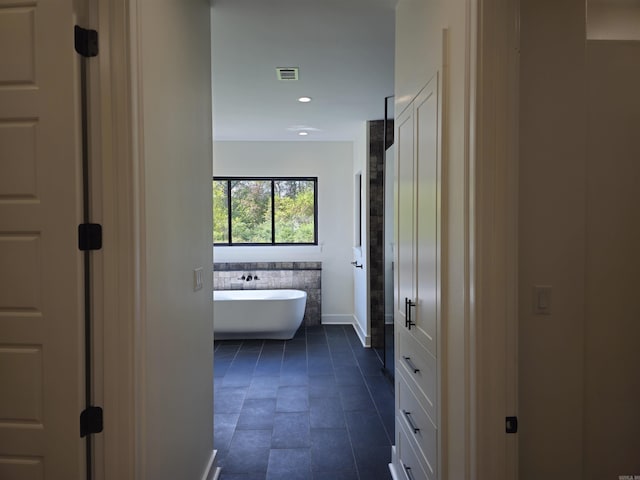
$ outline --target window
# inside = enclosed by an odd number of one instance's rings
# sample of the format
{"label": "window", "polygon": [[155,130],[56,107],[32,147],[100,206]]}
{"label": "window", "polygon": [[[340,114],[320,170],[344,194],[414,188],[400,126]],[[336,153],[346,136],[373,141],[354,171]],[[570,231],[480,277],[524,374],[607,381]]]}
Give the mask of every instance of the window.
{"label": "window", "polygon": [[317,178],[267,178],[213,177],[213,244],[218,245],[317,245]]}

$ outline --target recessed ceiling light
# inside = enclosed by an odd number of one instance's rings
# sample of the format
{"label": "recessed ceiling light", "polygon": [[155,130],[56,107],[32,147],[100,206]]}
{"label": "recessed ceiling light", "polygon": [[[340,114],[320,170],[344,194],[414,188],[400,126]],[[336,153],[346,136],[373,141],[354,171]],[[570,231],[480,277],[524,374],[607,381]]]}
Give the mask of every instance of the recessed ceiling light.
{"label": "recessed ceiling light", "polygon": [[312,99],[310,97],[302,96],[304,97],[301,97],[297,100],[301,103],[306,103],[311,102]]}
{"label": "recessed ceiling light", "polygon": [[304,131],[298,132],[298,135],[301,136],[307,136],[308,134],[308,132]]}
{"label": "recessed ceiling light", "polygon": [[311,133],[320,131],[320,129],[304,124],[300,124],[302,125],[294,125],[287,127],[288,131],[297,133],[302,131]]}

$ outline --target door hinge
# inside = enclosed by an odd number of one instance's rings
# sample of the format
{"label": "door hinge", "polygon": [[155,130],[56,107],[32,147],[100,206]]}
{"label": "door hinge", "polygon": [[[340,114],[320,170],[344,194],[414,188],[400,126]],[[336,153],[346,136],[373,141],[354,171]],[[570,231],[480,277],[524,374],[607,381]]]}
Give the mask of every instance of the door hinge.
{"label": "door hinge", "polygon": [[80,414],[80,436],[84,437],[87,435],[99,433],[103,431],[103,411],[101,407],[89,406]]}
{"label": "door hinge", "polygon": [[98,32],[95,30],[85,29],[76,25],[74,29],[74,40],[76,52],[82,56],[87,57],[94,57],[98,55]]}
{"label": "door hinge", "polygon": [[504,420],[506,421],[505,425],[505,429],[506,433],[511,434],[517,433],[518,429],[518,421],[517,416],[509,416]]}
{"label": "door hinge", "polygon": [[100,224],[87,223],[78,225],[78,247],[81,251],[96,250],[100,250],[102,247],[102,228]]}

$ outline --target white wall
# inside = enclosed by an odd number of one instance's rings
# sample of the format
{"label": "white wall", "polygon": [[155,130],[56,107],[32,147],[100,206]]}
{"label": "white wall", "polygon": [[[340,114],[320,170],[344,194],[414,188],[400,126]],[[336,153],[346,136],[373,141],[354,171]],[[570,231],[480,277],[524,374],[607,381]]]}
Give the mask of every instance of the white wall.
{"label": "white wall", "polygon": [[[140,121],[139,139],[141,143],[144,176],[143,237],[145,256],[143,271],[143,321],[140,326],[141,348],[136,353],[140,356],[142,392],[139,415],[142,447],[141,478],[157,480],[189,479],[200,480],[213,452],[213,355],[211,222],[211,143],[210,20],[208,0],[139,0],[137,4],[141,66],[139,115]],[[204,267],[204,289],[193,292],[193,269],[197,267]]]}
{"label": "white wall", "polygon": [[353,287],[351,267],[353,238],[353,144],[349,142],[223,142],[214,142],[214,176],[309,176],[318,177],[318,246],[288,246],[266,247],[246,246],[214,248],[214,262],[227,262],[322,261],[322,322],[342,322],[351,323],[353,319]]}
{"label": "white wall", "polygon": [[[368,274],[369,252],[368,243],[369,221],[369,173],[368,169],[369,139],[367,122],[363,122],[359,134],[354,143],[352,165],[352,179],[356,174],[361,173],[361,196],[362,202],[360,210],[361,222],[361,246],[352,248],[352,259],[363,265],[362,269],[352,267],[351,275],[354,290],[353,305],[356,330],[365,345],[369,345],[370,341],[368,290],[369,290]],[[352,240],[351,245],[355,245],[356,241]],[[354,191],[354,198],[358,193]]]}
{"label": "white wall", "polygon": [[444,8],[441,2],[422,0],[399,0],[396,12],[396,43],[395,66],[395,116],[398,117],[418,92],[427,82],[437,66],[441,65],[441,30],[446,24]]}

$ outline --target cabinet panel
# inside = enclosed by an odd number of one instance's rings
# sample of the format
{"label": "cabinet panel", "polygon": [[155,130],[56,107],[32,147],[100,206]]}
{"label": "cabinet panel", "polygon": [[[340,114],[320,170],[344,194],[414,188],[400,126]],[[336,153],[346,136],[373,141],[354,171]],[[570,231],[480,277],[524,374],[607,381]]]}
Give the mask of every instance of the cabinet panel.
{"label": "cabinet panel", "polygon": [[397,266],[398,278],[396,284],[397,293],[395,297],[396,313],[397,320],[406,325],[406,316],[405,299],[415,299],[414,267],[415,263],[415,247],[414,238],[415,218],[414,203],[415,193],[414,188],[415,166],[414,118],[413,109],[409,108],[398,118],[396,168],[398,181],[397,188],[396,218],[398,231],[397,246]]}
{"label": "cabinet panel", "polygon": [[415,448],[411,441],[407,432],[402,422],[396,422],[398,429],[398,443],[397,448],[399,459],[398,471],[402,471],[403,479],[410,480],[434,480],[435,476],[429,475],[425,466],[420,460]]}
{"label": "cabinet panel", "polygon": [[422,406],[421,395],[413,390],[411,384],[403,377],[398,385],[399,389],[398,395],[399,407],[397,414],[398,416],[398,422],[403,423],[408,432],[408,436],[415,442],[417,452],[422,456],[421,460],[430,474],[434,476],[437,469],[437,429]]}
{"label": "cabinet panel", "polygon": [[421,403],[422,406],[436,425],[437,421],[437,360],[429,353],[417,342],[413,336],[404,331],[400,330],[397,334],[399,341],[398,343],[401,354],[397,361],[397,367],[407,380],[415,385],[414,389],[422,395],[423,399]]}
{"label": "cabinet panel", "polygon": [[415,122],[417,135],[416,196],[417,209],[416,224],[416,256],[415,260],[417,280],[417,297],[415,310],[413,314],[415,326],[411,329],[416,338],[428,351],[437,357],[437,328],[440,267],[438,263],[439,244],[440,192],[438,150],[438,111],[437,76],[425,88],[415,101]]}

